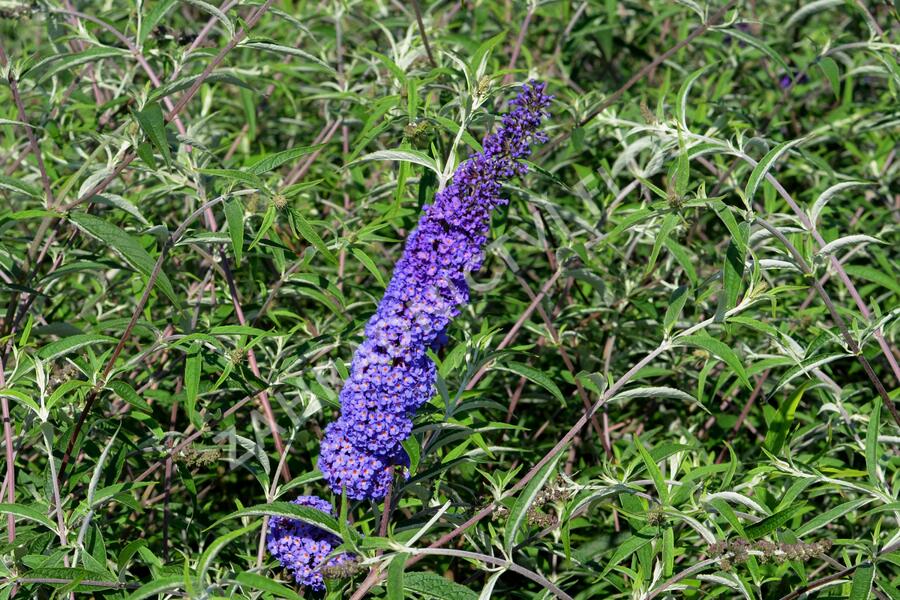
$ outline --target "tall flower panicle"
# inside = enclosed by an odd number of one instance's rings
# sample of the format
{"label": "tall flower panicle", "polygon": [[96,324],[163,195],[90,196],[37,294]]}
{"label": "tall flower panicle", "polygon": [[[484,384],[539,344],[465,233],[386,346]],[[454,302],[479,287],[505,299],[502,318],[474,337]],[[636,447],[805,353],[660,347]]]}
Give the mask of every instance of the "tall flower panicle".
{"label": "tall flower panicle", "polygon": [[411,434],[413,413],[433,396],[437,370],[426,352],[445,343],[445,329],[470,297],[465,275],[480,268],[493,209],[507,201],[500,195],[504,182],[526,173],[528,167],[521,161],[530,155],[532,144],[547,140],[539,129],[550,101],[543,83],[532,82],[523,86],[498,130],[484,140],[483,148],[458,167],[450,184],[436,195],[434,203],[426,206],[415,230],[411,233],[380,304],[365,328],[365,339],[354,354],[348,378],[340,394],[341,417],[326,428],[318,464],[332,490],[339,495],[344,488],[351,499],[381,499],[386,493],[395,467],[409,460],[400,444]]}
{"label": "tall flower panicle", "polygon": [[[328,555],[340,544],[340,538],[322,529],[299,520],[282,517],[274,517],[270,520],[267,538],[267,546],[270,554],[276,558],[284,568],[291,572],[297,582],[316,591],[325,590],[324,580],[320,570],[323,566],[333,567],[351,561],[351,555],[344,553],[327,560]],[[329,502],[316,496],[300,496],[291,502],[295,504],[312,508],[333,516],[334,510]]]}

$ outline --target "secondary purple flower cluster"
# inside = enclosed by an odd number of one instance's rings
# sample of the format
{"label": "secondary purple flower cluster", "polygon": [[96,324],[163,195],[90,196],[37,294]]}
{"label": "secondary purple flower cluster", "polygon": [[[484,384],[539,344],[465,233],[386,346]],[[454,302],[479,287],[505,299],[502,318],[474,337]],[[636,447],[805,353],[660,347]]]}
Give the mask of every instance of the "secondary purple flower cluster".
{"label": "secondary purple flower cluster", "polygon": [[[341,543],[338,537],[322,529],[299,520],[282,517],[275,517],[270,520],[267,538],[267,546],[270,554],[276,558],[284,568],[291,572],[298,583],[320,592],[325,589],[323,578],[319,570],[323,566],[335,566],[351,560],[351,555],[345,553],[331,558],[326,561],[326,557]],[[300,496],[291,502],[295,504],[312,508],[333,516],[333,508],[329,502],[316,496]]]}
{"label": "secondary purple flower cluster", "polygon": [[530,155],[532,143],[545,141],[547,136],[538,130],[552,98],[545,93],[545,84],[533,82],[525,85],[496,132],[485,139],[482,149],[458,167],[450,184],[436,195],[434,203],[426,206],[415,230],[411,233],[381,302],[365,329],[365,340],[355,352],[348,378],[340,394],[341,417],[326,428],[318,464],[332,490],[339,495],[344,488],[351,499],[379,499],[385,496],[396,466],[409,464],[401,444],[413,430],[412,415],[433,396],[436,370],[426,351],[437,348],[446,341],[444,331],[469,298],[465,274],[481,267],[492,210],[507,201],[501,197],[502,183],[527,171],[521,160]]}

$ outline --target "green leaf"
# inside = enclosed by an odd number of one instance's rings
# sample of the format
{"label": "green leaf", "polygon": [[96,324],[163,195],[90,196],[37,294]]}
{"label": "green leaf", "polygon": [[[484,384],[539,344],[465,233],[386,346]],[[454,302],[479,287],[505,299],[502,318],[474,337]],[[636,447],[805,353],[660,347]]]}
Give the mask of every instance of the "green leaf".
{"label": "green leaf", "polygon": [[759,185],[763,179],[777,160],[792,147],[805,141],[805,138],[801,138],[779,144],[769,151],[757,164],[754,168],[751,174],[745,189],[745,201],[748,207],[751,206],[756,192]]}
{"label": "green leaf", "polygon": [[863,497],[843,503],[825,512],[819,514],[794,531],[798,538],[803,536],[825,526],[846,514],[860,507],[873,501],[874,497]]}
{"label": "green leaf", "polygon": [[141,128],[152,144],[160,151],[167,165],[171,163],[171,156],[167,138],[165,118],[164,114],[158,103],[154,102],[147,104],[141,111],[135,112],[135,116]]}
{"label": "green leaf", "polygon": [[826,56],[818,59],[818,65],[828,79],[836,99],[840,99],[840,71],[837,62],[831,57]]}
{"label": "green leaf", "polygon": [[292,209],[291,214],[293,218],[293,222],[299,234],[308,242],[313,246],[331,263],[336,266],[338,264],[338,260],[312,226],[300,212]]}
{"label": "green leaf", "polygon": [[686,119],[688,101],[688,97],[691,89],[696,80],[706,72],[714,63],[696,70],[688,76],[688,77],[682,84],[678,92],[678,102],[676,105],[676,117],[684,129],[688,130]]}
{"label": "green leaf", "polygon": [[244,225],[243,221],[244,211],[242,202],[235,198],[228,201],[225,205],[225,213],[227,225],[231,239],[233,249],[235,258],[235,268],[239,268],[242,256]]}
{"label": "green leaf", "polygon": [[[726,30],[728,35],[741,41],[746,44],[759,50],[775,61],[781,68],[784,72],[792,72],[786,61],[775,51],[768,45],[757,37],[748,33],[742,31],[736,28],[730,28]],[[725,30],[719,30],[724,32]]]}
{"label": "green leaf", "polygon": [[[68,217],[78,228],[107,246],[115,252],[130,266],[149,279],[155,267],[155,261],[136,239],[118,227],[104,220],[84,212],[69,213]],[[180,304],[176,296],[171,282],[161,268],[156,279],[156,284],[163,293],[176,305]]]}
{"label": "green leaf", "polygon": [[404,589],[438,600],[478,600],[478,594],[468,588],[434,573],[424,572],[417,572],[413,573],[406,573],[404,577]]}
{"label": "green leaf", "polygon": [[170,576],[156,578],[148,583],[143,585],[132,593],[127,600],[145,600],[152,597],[157,597],[164,592],[171,591],[183,587],[184,579],[182,576]]}
{"label": "green leaf", "polygon": [[777,456],[780,453],[794,419],[796,409],[810,383],[808,381],[796,389],[793,394],[783,401],[774,417],[773,421],[768,423],[768,430],[765,437],[764,445],[772,454]]}
{"label": "green leaf", "polygon": [[804,509],[806,505],[802,503],[796,503],[752,525],[745,527],[745,535],[750,540],[755,540],[770,534],[785,524],[798,512]]}
{"label": "green leaf", "polygon": [[634,443],[645,465],[657,491],[660,504],[664,506],[668,504],[668,490],[662,473],[656,462],[651,456],[644,446],[639,436],[635,434],[634,439]]}
{"label": "green leaf", "polygon": [[141,20],[138,38],[139,47],[143,45],[149,35],[161,20],[172,7],[177,4],[178,0],[159,0],[145,4],[150,6],[150,10]]}
{"label": "green leaf", "polygon": [[56,533],[56,526],[45,513],[40,511],[33,507],[16,503],[2,503],[0,506],[0,514],[10,514],[16,517],[33,521],[38,523],[46,527]]}
{"label": "green leaf", "polygon": [[658,232],[655,237],[654,243],[644,274],[646,276],[651,273],[654,267],[661,249],[673,228],[678,224],[678,215],[674,213],[670,213],[665,216]]}
{"label": "green leaf", "polygon": [[744,384],[747,388],[752,388],[743,365],[736,354],[729,346],[718,340],[707,336],[693,335],[675,339],[678,345],[695,347],[703,349],[709,352],[726,363]]}
{"label": "green leaf", "polygon": [[235,31],[230,19],[218,8],[202,0],[183,0],[187,3],[195,6],[206,12],[222,23],[229,37],[234,37]]}
{"label": "green leaf", "polygon": [[398,553],[391,561],[388,571],[387,584],[387,596],[388,600],[404,600],[404,579],[405,563],[408,557],[408,553]]}
{"label": "green leaf", "polygon": [[257,41],[248,41],[240,45],[243,47],[261,50],[277,54],[284,55],[294,56],[302,58],[305,66],[311,66],[316,65],[329,74],[336,75],[335,69],[323,60],[298,48],[269,42]]}
{"label": "green leaf", "polygon": [[78,52],[63,54],[58,54],[45,58],[23,73],[22,78],[29,77],[36,77],[38,86],[51,77],[63,71],[72,71],[76,66],[101,60],[105,58],[120,57],[130,57],[130,53],[123,49],[108,47],[94,47]]}
{"label": "green leaf", "polygon": [[260,175],[268,172],[286,163],[301,157],[312,153],[322,148],[323,144],[313,146],[297,147],[268,155],[258,160],[248,167],[248,172],[254,175]]}
{"label": "green leaf", "polygon": [[185,361],[184,381],[186,402],[186,407],[190,420],[196,426],[200,424],[199,416],[196,411],[196,404],[199,392],[200,377],[202,369],[202,356],[200,350],[200,342],[194,342],[188,352]]}
{"label": "green leaf", "polygon": [[38,358],[45,361],[50,361],[90,345],[101,343],[113,343],[117,341],[114,337],[94,334],[81,334],[66,337],[46,345],[40,348],[37,353]]}
{"label": "green leaf", "polygon": [[287,502],[276,501],[269,504],[262,504],[240,509],[217,521],[213,526],[230,519],[253,516],[279,516],[302,521],[320,528],[336,536],[341,537],[338,522],[335,518],[320,511],[306,506],[300,506]]}
{"label": "green leaf", "polygon": [[301,600],[301,596],[289,588],[273,580],[258,574],[245,571],[237,575],[235,579],[241,585],[273,594],[277,598],[285,600]]}
{"label": "green leaf", "polygon": [[250,186],[250,188],[258,190],[263,189],[265,185],[258,175],[250,173],[237,169],[225,169],[203,168],[198,170],[199,173],[215,177],[219,177],[231,180],[242,182]]}
{"label": "green leaf", "polygon": [[851,587],[849,600],[867,600],[871,595],[872,586],[875,575],[875,566],[870,562],[865,562],[858,567],[854,573],[851,583]]}
{"label": "green leaf", "polygon": [[545,464],[519,494],[509,514],[504,531],[504,548],[507,555],[511,555],[519,529],[526,518],[528,510],[533,504],[538,494],[554,472],[561,453],[558,453],[550,459]]}
{"label": "green leaf", "polygon": [[527,365],[515,362],[511,362],[504,364],[499,364],[495,366],[496,369],[511,372],[519,375],[546,389],[563,404],[565,404],[565,399],[558,387],[549,377],[542,372]]}
{"label": "green leaf", "polygon": [[663,322],[663,327],[666,337],[671,332],[681,314],[687,300],[689,288],[685,284],[675,289],[670,296],[669,302]]}
{"label": "green leaf", "polygon": [[376,279],[382,288],[386,286],[383,276],[373,260],[360,248],[352,248],[351,252]]}
{"label": "green leaf", "polygon": [[367,154],[359,158],[347,165],[349,167],[355,164],[370,161],[389,161],[410,162],[424,166],[439,175],[441,174],[434,159],[423,153],[413,150],[383,150]]}
{"label": "green leaf", "polygon": [[633,554],[651,542],[655,537],[657,528],[654,526],[647,526],[638,531],[632,536],[616,546],[616,550],[604,569],[597,578],[601,580],[617,566]]}
{"label": "green leaf", "polygon": [[249,532],[259,527],[260,522],[254,522],[249,525],[240,529],[230,532],[217,538],[211,543],[206,548],[198,560],[197,569],[197,577],[198,587],[203,587],[205,576],[210,567],[214,558],[225,546]]}
{"label": "green leaf", "polygon": [[247,250],[250,251],[259,243],[266,232],[270,229],[276,218],[276,209],[274,204],[269,204],[263,216],[263,218],[259,228],[253,240]]}
{"label": "green leaf", "polygon": [[871,266],[863,265],[846,265],[844,268],[849,275],[877,284],[891,291],[895,294],[900,295],[900,279],[891,276],[883,271]]}
{"label": "green leaf", "polygon": [[725,314],[736,306],[742,291],[742,283],[745,265],[745,255],[740,252],[737,245],[734,240],[731,240],[726,250],[723,266],[723,289],[722,302],[719,307],[717,314],[723,319]]}
{"label": "green leaf", "polygon": [[18,179],[16,179],[0,174],[0,189],[7,189],[12,191],[21,193],[36,199],[43,199],[43,192],[38,188],[30,185]]}
{"label": "green leaf", "polygon": [[411,436],[402,442],[402,446],[409,457],[410,461],[409,472],[410,476],[414,476],[417,472],[421,454],[419,443],[415,436]]}
{"label": "green leaf", "polygon": [[153,411],[152,407],[144,400],[140,397],[131,385],[121,380],[115,380],[108,383],[106,387],[112,391],[129,404],[146,413],[151,414]]}
{"label": "green leaf", "polygon": [[472,55],[469,65],[470,69],[475,75],[476,79],[480,79],[485,73],[487,63],[493,49],[506,38],[507,34],[506,29],[482,43]]}

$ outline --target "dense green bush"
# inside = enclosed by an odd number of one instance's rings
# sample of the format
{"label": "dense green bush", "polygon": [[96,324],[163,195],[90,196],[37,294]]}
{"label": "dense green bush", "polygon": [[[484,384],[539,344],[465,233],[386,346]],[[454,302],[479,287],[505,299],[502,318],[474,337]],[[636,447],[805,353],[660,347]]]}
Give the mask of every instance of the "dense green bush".
{"label": "dense green bush", "polygon": [[[265,550],[269,518],[283,514],[333,529],[356,561],[326,570],[329,597],[537,598],[800,597],[900,598],[898,357],[900,174],[900,19],[897,4],[881,0],[541,2],[224,1],[218,8],[199,0],[5,2],[0,5],[0,388],[4,421],[0,598],[296,598],[305,593]],[[531,155],[529,175],[505,187],[510,203],[495,213],[484,265],[470,280],[471,301],[447,332],[449,343],[436,353],[439,392],[416,416],[408,473],[398,473],[387,503],[353,502],[331,495],[315,466],[324,427],[334,419],[350,360],[422,209],[503,115],[523,81],[544,80],[555,97],[546,129],[551,140]],[[339,508],[334,519],[286,503],[301,494],[318,494]]]}

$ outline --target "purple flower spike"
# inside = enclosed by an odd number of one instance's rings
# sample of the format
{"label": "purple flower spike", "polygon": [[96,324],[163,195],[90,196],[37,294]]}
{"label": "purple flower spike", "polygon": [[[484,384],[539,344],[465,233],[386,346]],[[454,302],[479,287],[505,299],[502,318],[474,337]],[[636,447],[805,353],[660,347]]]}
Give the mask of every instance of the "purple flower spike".
{"label": "purple flower spike", "polygon": [[351,365],[350,374],[340,394],[341,417],[326,428],[318,465],[333,492],[358,500],[384,498],[396,466],[406,466],[408,459],[400,444],[411,434],[414,413],[433,396],[437,370],[426,353],[446,343],[446,328],[470,297],[465,275],[480,268],[493,210],[507,201],[500,195],[504,182],[527,173],[527,166],[520,161],[531,154],[531,145],[547,140],[539,129],[552,98],[545,93],[545,83],[529,82],[511,103],[499,129],[484,140],[483,149],[458,166],[451,183],[436,195],[434,203],[426,206],[415,230],[410,235],[380,304],[365,328],[366,340],[358,347]]}
{"label": "purple flower spike", "polygon": [[[291,572],[297,582],[316,591],[323,591],[325,587],[323,578],[319,570],[323,566],[336,566],[352,559],[350,554],[344,553],[326,560],[327,556],[340,544],[340,538],[315,526],[298,520],[281,517],[274,517],[270,520],[267,538],[267,546],[270,554],[276,558],[284,568]],[[300,496],[291,502],[295,504],[312,508],[333,516],[334,510],[329,502],[316,496]]]}

